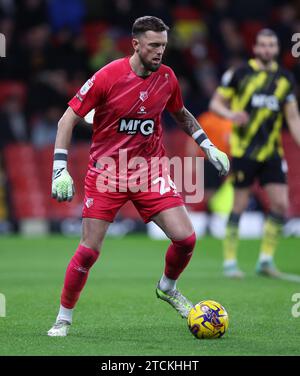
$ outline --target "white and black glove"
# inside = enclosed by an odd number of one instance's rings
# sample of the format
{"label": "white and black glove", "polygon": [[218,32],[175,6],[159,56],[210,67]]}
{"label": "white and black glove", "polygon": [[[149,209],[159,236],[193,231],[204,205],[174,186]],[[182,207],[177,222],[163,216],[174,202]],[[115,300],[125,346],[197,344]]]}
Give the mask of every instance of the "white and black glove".
{"label": "white and black glove", "polygon": [[215,167],[219,172],[219,175],[227,175],[229,172],[230,167],[230,163],[228,158],[226,154],[214,146],[208,138],[203,130],[197,130],[192,136],[204,152],[206,155],[208,159]]}
{"label": "white and black glove", "polygon": [[52,197],[58,200],[58,202],[65,201],[71,201],[75,193],[75,191],[72,177],[70,175],[67,170],[67,157],[68,151],[64,149],[55,149],[54,156],[53,170],[52,183]]}

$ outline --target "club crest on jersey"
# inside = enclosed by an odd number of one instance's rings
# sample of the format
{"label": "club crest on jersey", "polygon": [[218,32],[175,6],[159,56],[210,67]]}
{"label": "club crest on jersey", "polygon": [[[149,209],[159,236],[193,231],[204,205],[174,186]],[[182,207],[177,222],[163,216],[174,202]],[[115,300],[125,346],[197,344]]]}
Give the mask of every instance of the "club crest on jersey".
{"label": "club crest on jersey", "polygon": [[148,97],[148,92],[146,91],[140,91],[140,95],[139,96],[140,100],[144,102]]}
{"label": "club crest on jersey", "polygon": [[140,133],[145,136],[147,136],[151,135],[154,131],[154,120],[150,119],[139,119],[122,118],[119,122],[119,127],[118,132],[127,133],[125,134],[134,135]]}

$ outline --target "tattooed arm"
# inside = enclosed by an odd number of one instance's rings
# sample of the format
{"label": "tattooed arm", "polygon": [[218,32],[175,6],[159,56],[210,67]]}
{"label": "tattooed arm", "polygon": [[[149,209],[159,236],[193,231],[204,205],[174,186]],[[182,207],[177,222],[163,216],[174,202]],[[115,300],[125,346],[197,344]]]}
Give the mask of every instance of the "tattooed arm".
{"label": "tattooed arm", "polygon": [[184,107],[180,110],[172,113],[172,115],[176,122],[188,135],[192,137],[205,153],[208,159],[215,167],[219,171],[220,175],[227,175],[229,171],[230,166],[228,158],[226,154],[216,148],[211,142],[201,127],[201,126],[192,114]]}
{"label": "tattooed arm", "polygon": [[172,113],[172,116],[175,120],[178,125],[190,136],[192,136],[195,132],[200,130],[202,129],[200,125],[193,115],[184,107],[182,109],[177,112]]}

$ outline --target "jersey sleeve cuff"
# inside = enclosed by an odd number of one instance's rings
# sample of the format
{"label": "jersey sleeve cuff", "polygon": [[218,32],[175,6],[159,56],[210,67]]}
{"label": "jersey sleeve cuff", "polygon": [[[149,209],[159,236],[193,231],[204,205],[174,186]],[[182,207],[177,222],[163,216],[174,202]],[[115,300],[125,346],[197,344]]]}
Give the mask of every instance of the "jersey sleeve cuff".
{"label": "jersey sleeve cuff", "polygon": [[78,104],[77,101],[80,101],[75,97],[73,97],[68,103],[68,104],[72,109],[75,113],[77,115],[83,118],[87,114],[85,113],[83,112],[85,111],[81,111],[79,107],[80,103]]}

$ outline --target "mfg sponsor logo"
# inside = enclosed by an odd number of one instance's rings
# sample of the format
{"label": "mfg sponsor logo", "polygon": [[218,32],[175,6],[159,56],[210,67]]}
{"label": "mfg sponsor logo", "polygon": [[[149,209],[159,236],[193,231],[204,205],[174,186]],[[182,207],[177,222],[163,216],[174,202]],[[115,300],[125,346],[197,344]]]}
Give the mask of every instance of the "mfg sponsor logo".
{"label": "mfg sponsor logo", "polygon": [[140,133],[145,136],[147,136],[151,135],[154,131],[154,120],[150,119],[139,119],[122,118],[119,122],[119,127],[118,132],[126,133],[126,134],[130,135],[134,135],[138,133]]}

